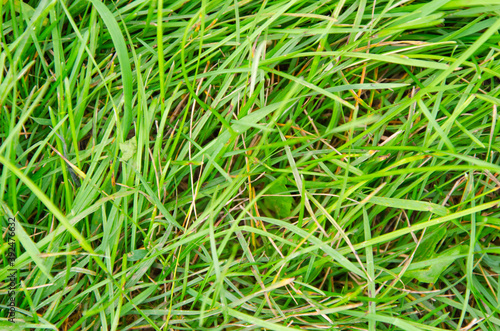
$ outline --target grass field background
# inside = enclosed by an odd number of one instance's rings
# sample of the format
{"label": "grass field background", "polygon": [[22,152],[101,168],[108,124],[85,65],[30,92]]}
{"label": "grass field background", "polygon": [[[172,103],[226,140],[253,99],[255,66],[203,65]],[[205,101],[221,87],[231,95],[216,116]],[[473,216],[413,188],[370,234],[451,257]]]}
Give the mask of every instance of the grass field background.
{"label": "grass field background", "polygon": [[[500,330],[500,166],[499,162],[500,0],[437,0],[431,1],[355,0],[199,1],[1,0],[0,145],[2,220],[0,287],[1,330],[406,330]],[[8,322],[8,277],[13,269],[16,276],[16,324]],[[9,266],[8,217],[15,218],[15,265]]]}

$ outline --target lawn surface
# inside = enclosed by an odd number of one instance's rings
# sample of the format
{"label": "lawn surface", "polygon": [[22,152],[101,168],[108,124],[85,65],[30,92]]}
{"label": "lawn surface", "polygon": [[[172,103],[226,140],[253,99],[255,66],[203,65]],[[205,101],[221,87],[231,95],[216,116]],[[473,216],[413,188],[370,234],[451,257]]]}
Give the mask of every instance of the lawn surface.
{"label": "lawn surface", "polygon": [[[2,0],[0,54],[0,145],[2,219],[0,287],[0,330],[367,330],[500,330],[500,162],[499,116],[500,96],[500,0],[369,1],[281,0],[274,1],[227,0],[181,1],[151,0],[110,1],[92,0]],[[15,325],[7,320],[11,299],[16,301]],[[12,280],[16,293],[9,292]]]}

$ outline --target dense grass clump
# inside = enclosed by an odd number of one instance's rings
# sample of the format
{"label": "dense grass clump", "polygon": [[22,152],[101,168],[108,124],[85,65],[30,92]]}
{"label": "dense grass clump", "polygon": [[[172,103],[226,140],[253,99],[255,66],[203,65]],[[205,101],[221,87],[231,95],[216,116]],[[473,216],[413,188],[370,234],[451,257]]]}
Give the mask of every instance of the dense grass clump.
{"label": "dense grass clump", "polygon": [[[500,1],[436,0],[432,1],[354,0],[199,1],[1,0],[0,97],[2,253],[0,330],[301,330],[500,330],[500,254],[499,161]],[[11,300],[15,300],[15,324],[8,320]],[[14,278],[15,298],[9,290]]]}

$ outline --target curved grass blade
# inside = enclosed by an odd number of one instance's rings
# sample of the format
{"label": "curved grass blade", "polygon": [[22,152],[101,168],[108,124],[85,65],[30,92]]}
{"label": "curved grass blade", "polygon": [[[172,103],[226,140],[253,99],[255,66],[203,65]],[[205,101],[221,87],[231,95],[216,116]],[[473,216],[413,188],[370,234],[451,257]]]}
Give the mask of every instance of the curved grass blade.
{"label": "curved grass blade", "polygon": [[109,32],[116,49],[117,54],[121,69],[124,98],[124,111],[123,120],[121,124],[123,141],[126,137],[131,127],[132,119],[132,108],[133,86],[133,81],[131,68],[126,43],[120,28],[111,11],[101,2],[97,0],[89,0],[94,6],[99,13]]}

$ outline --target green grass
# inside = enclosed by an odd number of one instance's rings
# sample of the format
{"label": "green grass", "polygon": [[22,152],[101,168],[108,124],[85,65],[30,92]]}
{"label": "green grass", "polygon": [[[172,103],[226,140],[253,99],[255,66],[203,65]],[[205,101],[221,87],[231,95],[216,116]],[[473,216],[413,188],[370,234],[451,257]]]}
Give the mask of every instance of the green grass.
{"label": "green grass", "polygon": [[[0,325],[2,330],[369,330],[500,330],[500,148],[498,108],[500,104],[500,0],[373,1],[359,0],[196,1],[2,0],[0,53],[0,145],[2,219],[0,287]],[[8,321],[9,273],[16,272],[16,325]],[[16,217],[16,264],[10,268],[8,217]]]}

